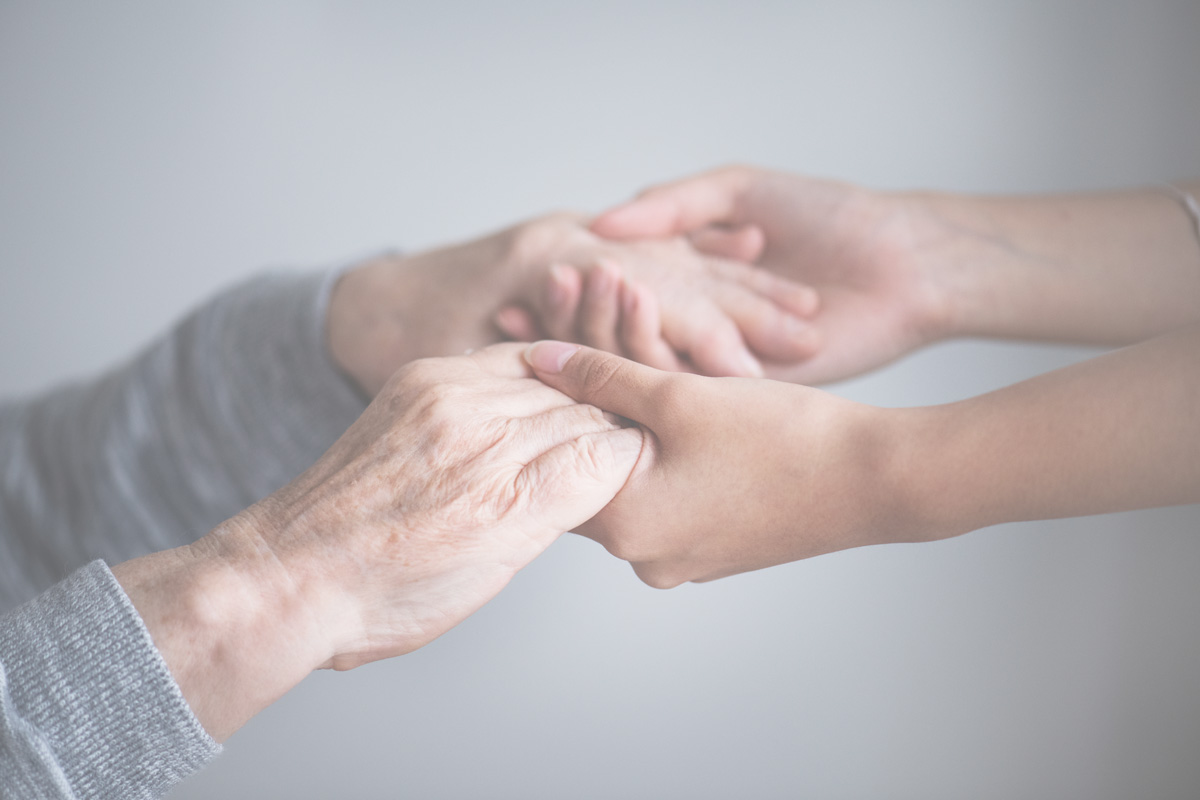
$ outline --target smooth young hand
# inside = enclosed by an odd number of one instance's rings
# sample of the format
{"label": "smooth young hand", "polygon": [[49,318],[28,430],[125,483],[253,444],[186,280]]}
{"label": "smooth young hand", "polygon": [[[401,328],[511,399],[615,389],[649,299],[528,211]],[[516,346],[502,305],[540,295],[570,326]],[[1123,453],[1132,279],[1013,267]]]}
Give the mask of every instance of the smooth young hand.
{"label": "smooth young hand", "polygon": [[596,350],[558,342],[538,342],[526,354],[536,374],[550,386],[638,422],[646,431],[648,445],[623,490],[601,513],[575,531],[598,541],[617,557],[630,561],[644,582],[663,588],[683,582],[708,580],[851,547],[917,537],[895,489],[893,445],[879,421],[882,410],[844,400],[819,390],[780,382],[729,378],[718,379],[660,371]]}
{"label": "smooth young hand", "polygon": [[888,362],[946,333],[946,301],[943,288],[916,253],[925,231],[919,219],[898,199],[845,184],[744,167],[730,167],[649,189],[634,200],[598,216],[591,228],[602,236],[624,241],[690,234],[699,247],[751,260],[779,275],[814,287],[820,295],[820,307],[810,320],[822,344],[810,358],[794,363],[766,362],[767,377],[809,384],[843,379]]}

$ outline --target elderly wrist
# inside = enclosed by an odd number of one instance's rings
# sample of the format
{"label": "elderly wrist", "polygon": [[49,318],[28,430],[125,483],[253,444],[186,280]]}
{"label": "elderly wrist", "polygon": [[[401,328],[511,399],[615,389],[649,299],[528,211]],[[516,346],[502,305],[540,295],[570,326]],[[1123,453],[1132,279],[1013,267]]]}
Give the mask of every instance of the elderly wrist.
{"label": "elderly wrist", "polygon": [[137,609],[193,712],[213,738],[223,740],[331,656],[324,632],[304,595],[282,564],[278,564],[253,541],[245,516],[229,521],[192,545],[143,557],[114,567],[113,572]]}

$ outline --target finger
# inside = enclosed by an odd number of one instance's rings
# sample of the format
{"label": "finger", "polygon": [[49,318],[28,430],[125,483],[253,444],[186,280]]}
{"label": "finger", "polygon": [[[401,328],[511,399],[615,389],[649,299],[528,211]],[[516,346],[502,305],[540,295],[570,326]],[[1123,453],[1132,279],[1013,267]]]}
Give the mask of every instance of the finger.
{"label": "finger", "polygon": [[686,316],[665,320],[664,330],[668,341],[677,350],[687,355],[696,370],[705,375],[720,377],[762,377],[764,373],[761,364],[748,348],[736,324],[710,301],[706,301]]}
{"label": "finger", "polygon": [[649,189],[640,194],[636,199],[602,213],[591,224],[591,230],[598,235],[614,239],[663,238],[693,231],[715,223],[737,223],[735,212],[740,198],[750,184],[753,174],[751,170],[736,167],[722,169]]}
{"label": "finger", "polygon": [[588,433],[558,445],[539,456],[523,469],[516,480],[517,495],[526,498],[528,510],[536,524],[528,526],[532,530],[539,530],[546,543],[529,555],[529,561],[563,532],[574,529],[595,515],[616,496],[637,464],[643,448],[644,434],[640,428],[625,428],[609,431]]}
{"label": "finger", "polygon": [[741,285],[767,298],[786,311],[804,317],[812,317],[820,308],[820,298],[817,290],[806,284],[783,277],[763,268],[724,259],[714,259],[705,264],[711,273],[724,279]]}
{"label": "finger", "polygon": [[686,368],[663,337],[661,321],[656,294],[643,286],[626,280],[621,283],[621,316],[619,330],[620,345],[628,357],[657,369],[672,371],[682,371]]}
{"label": "finger", "polygon": [[762,256],[766,242],[765,235],[761,228],[751,223],[737,226],[712,226],[700,229],[691,234],[689,238],[696,249],[707,254],[742,262],[751,263],[755,262]]}
{"label": "finger", "polygon": [[[427,359],[431,363],[445,362],[449,366],[460,361],[471,364],[475,368],[495,377],[516,379],[532,377],[532,372],[522,356],[528,344],[516,342],[509,342],[496,344],[476,350],[462,356],[440,359]],[[445,380],[453,380],[451,372],[447,371]]]}
{"label": "finger", "polygon": [[556,390],[539,383],[540,388],[547,390],[567,399],[568,403],[547,409],[539,408],[523,417],[518,411],[504,420],[506,426],[505,434],[497,448],[502,448],[506,458],[527,464],[552,448],[587,434],[615,430],[624,426],[592,404],[575,402]]}
{"label": "finger", "polygon": [[758,357],[779,362],[792,363],[812,357],[819,348],[820,338],[817,327],[810,321],[788,313],[765,297],[739,286],[725,286],[716,300],[717,305],[736,325],[745,341]]}
{"label": "finger", "polygon": [[583,279],[579,271],[570,265],[556,264],[550,267],[543,294],[542,326],[551,338],[574,339],[576,328],[576,318],[583,292]]}
{"label": "finger", "polygon": [[500,309],[493,318],[493,322],[500,331],[511,340],[519,342],[529,342],[548,335],[540,329],[532,315],[524,309],[518,306],[507,306]]}
{"label": "finger", "polygon": [[656,408],[660,405],[658,393],[672,382],[688,377],[660,371],[603,351],[557,341],[544,341],[528,346],[524,356],[536,376],[547,385],[580,402],[587,403],[635,421],[652,424],[656,416]]}
{"label": "finger", "polygon": [[579,340],[592,347],[614,353],[618,353],[617,329],[619,321],[619,292],[621,280],[620,270],[610,261],[600,260],[589,272],[586,279],[584,293],[578,316]]}

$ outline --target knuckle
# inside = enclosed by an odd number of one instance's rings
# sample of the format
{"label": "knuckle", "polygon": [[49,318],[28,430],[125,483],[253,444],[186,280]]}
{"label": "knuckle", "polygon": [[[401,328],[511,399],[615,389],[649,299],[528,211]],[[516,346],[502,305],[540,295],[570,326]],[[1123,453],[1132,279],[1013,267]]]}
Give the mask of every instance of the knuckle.
{"label": "knuckle", "polygon": [[440,378],[438,365],[436,360],[427,358],[410,362],[396,371],[388,382],[388,387],[397,392],[404,390],[423,387],[429,384],[438,382]]}
{"label": "knuckle", "polygon": [[417,418],[421,426],[436,437],[444,437],[462,426],[459,394],[454,385],[447,382],[439,382],[426,385],[414,404],[417,410]]}

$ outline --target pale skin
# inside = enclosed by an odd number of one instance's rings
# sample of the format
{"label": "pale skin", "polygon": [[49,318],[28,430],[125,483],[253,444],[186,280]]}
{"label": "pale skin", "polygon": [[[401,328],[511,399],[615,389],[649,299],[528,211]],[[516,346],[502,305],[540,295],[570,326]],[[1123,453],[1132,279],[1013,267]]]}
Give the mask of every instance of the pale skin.
{"label": "pale skin", "polygon": [[[688,235],[694,246],[725,257],[753,259],[796,280],[786,286],[697,257],[678,239],[662,249],[608,251],[557,222],[403,260],[382,259],[343,277],[331,302],[329,330],[333,358],[376,402],[327,454],[296,481],[189,546],[125,563],[114,569],[203,725],[222,740],[317,667],[345,668],[415,650],[475,611],[565,530],[578,529],[633,563],[640,577],[656,587],[705,580],[863,544],[943,538],[1002,521],[1083,514],[1199,501],[1200,367],[1195,306],[1179,297],[1200,283],[1178,260],[1198,259],[1185,215],[1157,195],[1046,201],[1049,206],[916,195],[901,200],[829,183],[822,210],[851,219],[819,249],[787,259],[788,243],[764,218],[705,214],[656,235]],[[415,357],[476,346],[496,338],[491,323],[573,333],[634,355],[653,345],[663,367],[694,370],[716,352],[720,374],[755,374],[727,336],[705,338],[670,327],[668,316],[704,306],[733,326],[744,352],[787,352],[765,372],[794,380],[844,377],[946,335],[972,334],[1140,344],[985,396],[945,406],[898,410],[866,407],[805,386],[741,378],[712,378],[662,371],[588,348],[547,341],[527,350],[528,373],[515,346],[494,348],[466,357],[422,361],[389,378],[393,369]],[[1089,255],[1106,266],[1093,273],[1071,245],[1087,233],[1101,238]],[[1149,240],[1108,229],[1131,217],[1160,233]],[[731,285],[750,292],[755,303],[723,305],[716,299]],[[586,268],[544,271],[559,252]],[[793,318],[755,329],[755,312]],[[663,254],[679,256],[686,269],[662,269]],[[639,423],[619,427],[600,407]],[[593,225],[610,236],[612,221],[615,211]],[[1140,273],[1114,254],[1142,257]],[[807,179],[784,177],[807,197]],[[726,184],[744,190],[745,176]]]}
{"label": "pale skin", "polygon": [[[599,540],[655,587],[708,579],[865,544],[944,538],[1005,521],[1071,516],[1200,501],[1200,270],[1200,248],[1193,223],[1174,196],[1160,189],[1042,198],[975,198],[925,193],[884,194],[842,184],[736,166],[658,187],[596,219],[593,229],[607,236],[630,237],[689,234],[700,244],[715,233],[720,251],[746,258],[817,287],[823,301],[812,321],[823,337],[820,351],[801,364],[766,366],[770,376],[797,382],[834,381],[889,362],[923,344],[952,336],[975,335],[1134,346],[987,395],[944,406],[899,410],[870,408],[806,387],[759,381],[715,380],[661,373],[605,354],[560,343],[538,343],[527,354],[543,381],[584,402],[593,403],[644,425],[651,445],[620,496],[580,531]],[[1182,182],[1180,187],[1198,193],[1200,182]]]}
{"label": "pale skin", "polygon": [[[430,356],[459,354],[494,343],[503,336],[505,303],[520,303],[523,323],[582,337],[610,330],[625,277],[634,275],[656,289],[638,328],[663,362],[725,374],[762,374],[751,347],[786,358],[803,359],[816,349],[806,318],[818,307],[815,291],[755,267],[701,254],[684,239],[615,245],[589,233],[578,215],[554,214],[466,243],[408,256],[382,256],[347,272],[334,287],[326,322],[329,352],[337,365],[374,403],[326,455],[295,481],[191,545],[122,563],[112,570],[143,618],[190,706],[210,734],[222,741],[317,667],[344,669],[415,650],[462,620],[502,589],[515,573],[561,534],[596,513],[621,487],[642,447],[641,431],[619,427],[594,407],[578,404],[532,379],[516,345],[498,346],[467,357],[417,361]],[[568,309],[555,302],[563,285],[577,297]]]}
{"label": "pale skin", "polygon": [[614,243],[590,233],[578,214],[550,214],[465,243],[404,256],[381,256],[348,272],[338,282],[331,297],[327,321],[330,355],[370,398],[397,369],[418,358],[455,355],[498,342],[514,332],[562,337],[617,348],[614,336],[622,286],[635,278],[648,298],[638,314],[626,317],[624,328],[637,333],[637,355],[664,368],[691,368],[710,375],[762,375],[760,355],[795,363],[812,355],[820,344],[809,320],[820,302],[811,288],[751,265],[700,253],[682,236],[649,242]]}
{"label": "pale skin", "polygon": [[[1089,194],[1030,197],[980,197],[928,192],[879,192],[848,184],[747,167],[728,167],[646,190],[638,198],[597,216],[591,228],[604,236],[625,241],[688,234],[698,246],[719,250],[815,287],[822,300],[811,321],[822,344],[812,357],[795,363],[765,363],[767,377],[810,384],[841,380],[888,363],[920,346],[952,337],[979,336],[1112,345],[1127,345],[1200,320],[1200,254],[1195,229],[1177,199],[1161,187]],[[1180,181],[1178,186],[1200,196],[1200,181]]]}
{"label": "pale skin", "polygon": [[517,346],[509,343],[462,357],[415,361],[390,379],[364,414],[319,461],[290,484],[192,544],[119,564],[112,571],[134,604],[194,713],[214,739],[223,740],[316,668],[344,669],[413,651],[433,640],[481,607],[562,533],[575,527],[604,506],[625,483],[644,446],[641,430],[619,426],[593,406],[581,405],[532,378]]}

